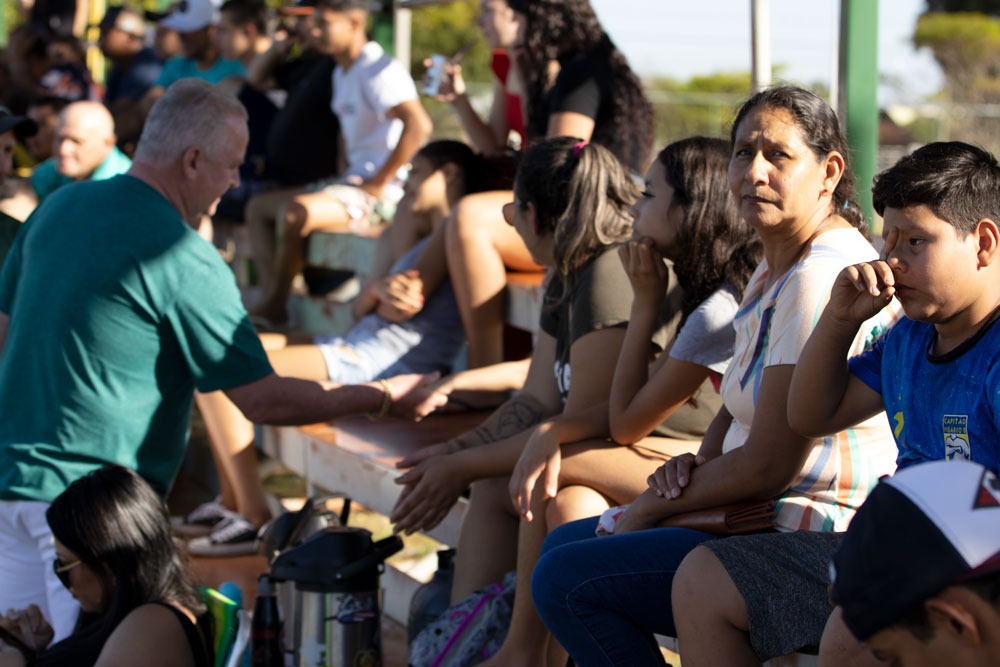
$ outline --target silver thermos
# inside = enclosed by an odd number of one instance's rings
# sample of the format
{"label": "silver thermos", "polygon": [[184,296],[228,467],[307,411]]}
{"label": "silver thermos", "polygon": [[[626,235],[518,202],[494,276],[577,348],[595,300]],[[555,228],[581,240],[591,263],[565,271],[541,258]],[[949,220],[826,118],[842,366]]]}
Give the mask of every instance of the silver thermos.
{"label": "silver thermos", "polygon": [[[339,494],[308,498],[302,508],[294,512],[287,512],[276,517],[263,527],[258,536],[258,552],[268,560],[269,566],[284,551],[297,546],[316,533],[330,526],[346,525],[350,515],[351,499]],[[295,650],[300,620],[298,616],[300,606],[297,592],[292,584],[274,580],[274,587],[282,619],[282,643],[286,651],[285,667],[295,667]],[[327,510],[327,500],[343,498],[343,505],[339,515]]]}
{"label": "silver thermos", "polygon": [[396,534],[374,543],[370,532],[360,528],[344,526],[331,526],[316,533],[296,547],[283,551],[272,563],[271,576],[274,580],[288,582],[294,585],[297,609],[289,610],[296,620],[293,664],[299,667],[353,666],[378,667],[382,665],[380,620],[381,594],[379,578],[387,558],[403,548],[402,539]]}

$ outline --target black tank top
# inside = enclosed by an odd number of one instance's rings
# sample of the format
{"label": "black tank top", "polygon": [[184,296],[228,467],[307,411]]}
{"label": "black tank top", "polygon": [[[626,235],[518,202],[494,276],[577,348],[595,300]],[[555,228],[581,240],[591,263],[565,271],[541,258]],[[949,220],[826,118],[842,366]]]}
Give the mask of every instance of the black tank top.
{"label": "black tank top", "polygon": [[187,615],[175,606],[169,603],[161,601],[153,602],[170,610],[177,618],[184,632],[194,657],[196,667],[212,667],[213,663],[212,651],[206,633],[208,618],[207,614],[199,617],[197,625],[193,623]]}

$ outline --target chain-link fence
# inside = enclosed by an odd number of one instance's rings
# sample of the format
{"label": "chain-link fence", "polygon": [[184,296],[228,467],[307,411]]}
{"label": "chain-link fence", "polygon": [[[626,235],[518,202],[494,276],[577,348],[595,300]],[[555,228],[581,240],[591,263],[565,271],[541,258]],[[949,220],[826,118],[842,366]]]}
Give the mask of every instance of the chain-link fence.
{"label": "chain-link fence", "polygon": [[[891,166],[901,157],[920,145],[933,141],[957,140],[981,146],[1000,156],[1000,104],[961,105],[940,102],[914,105],[894,105],[888,109],[888,117],[897,125],[882,133],[883,142],[879,149],[878,167],[880,171]],[[694,135],[717,136],[727,138],[736,109],[746,96],[742,94],[674,92],[652,90],[647,92],[655,107],[656,150],[675,140]],[[442,138],[463,138],[461,125],[449,106],[425,99],[425,103],[435,123],[435,136]],[[474,106],[485,116],[488,112],[492,89],[489,84],[469,84]]]}

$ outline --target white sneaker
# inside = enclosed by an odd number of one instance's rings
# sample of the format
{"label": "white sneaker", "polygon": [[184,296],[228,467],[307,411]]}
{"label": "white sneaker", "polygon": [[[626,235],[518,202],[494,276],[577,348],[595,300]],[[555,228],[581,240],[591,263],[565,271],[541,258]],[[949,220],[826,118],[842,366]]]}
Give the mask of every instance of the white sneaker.
{"label": "white sneaker", "polygon": [[210,501],[203,503],[186,516],[172,516],[170,520],[173,531],[178,535],[185,537],[195,537],[208,535],[225,519],[234,513],[223,506],[221,502],[222,498],[219,496]]}
{"label": "white sneaker", "polygon": [[248,555],[256,553],[256,539],[258,531],[247,519],[240,515],[231,512],[228,517],[220,522],[210,535],[193,539],[188,543],[187,548],[189,554],[203,557]]}

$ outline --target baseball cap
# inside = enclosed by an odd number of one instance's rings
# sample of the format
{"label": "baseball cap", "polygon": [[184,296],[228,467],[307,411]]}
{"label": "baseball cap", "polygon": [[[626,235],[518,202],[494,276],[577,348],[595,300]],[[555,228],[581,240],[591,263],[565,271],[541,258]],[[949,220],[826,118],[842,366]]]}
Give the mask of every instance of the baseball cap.
{"label": "baseball cap", "polygon": [[27,117],[14,115],[7,107],[0,106],[0,134],[13,130],[16,136],[20,139],[35,135],[38,129],[37,125],[34,121]]}
{"label": "baseball cap", "polygon": [[160,25],[181,33],[191,33],[218,23],[219,19],[219,7],[221,3],[214,0],[181,0],[177,4],[175,10],[160,21]]}
{"label": "baseball cap", "polygon": [[841,606],[844,621],[855,636],[862,640],[899,621],[922,602],[950,585],[1000,571],[1000,481],[995,474],[978,464],[966,461],[948,460],[925,463],[902,470],[876,487],[855,515],[833,559],[831,596],[834,603]]}

